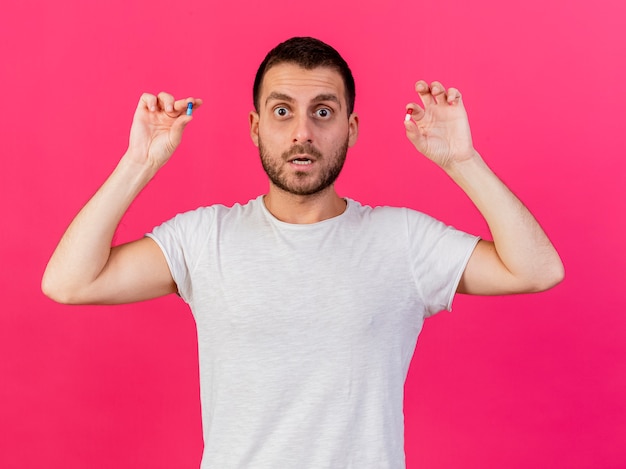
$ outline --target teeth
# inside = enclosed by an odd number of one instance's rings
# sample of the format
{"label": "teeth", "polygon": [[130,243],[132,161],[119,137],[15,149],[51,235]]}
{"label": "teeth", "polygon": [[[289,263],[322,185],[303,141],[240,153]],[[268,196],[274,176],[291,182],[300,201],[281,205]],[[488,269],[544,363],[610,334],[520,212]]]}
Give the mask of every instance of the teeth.
{"label": "teeth", "polygon": [[300,165],[307,165],[312,163],[311,160],[294,160],[291,162]]}

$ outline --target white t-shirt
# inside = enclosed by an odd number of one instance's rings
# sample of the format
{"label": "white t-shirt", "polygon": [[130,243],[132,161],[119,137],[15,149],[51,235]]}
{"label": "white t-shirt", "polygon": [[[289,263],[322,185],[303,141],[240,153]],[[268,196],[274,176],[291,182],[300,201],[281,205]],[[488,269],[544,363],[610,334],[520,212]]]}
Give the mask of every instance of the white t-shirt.
{"label": "white t-shirt", "polygon": [[339,216],[315,224],[287,224],[270,215],[261,196],[244,205],[203,207],[177,216],[149,234],[162,248],[182,298],[191,306],[198,332],[204,452],[201,468],[336,469],[405,468],[404,446],[403,391],[407,371],[424,318],[450,307],[454,293],[477,238],[447,226],[422,213],[402,208],[364,206],[347,198],[347,210]]}

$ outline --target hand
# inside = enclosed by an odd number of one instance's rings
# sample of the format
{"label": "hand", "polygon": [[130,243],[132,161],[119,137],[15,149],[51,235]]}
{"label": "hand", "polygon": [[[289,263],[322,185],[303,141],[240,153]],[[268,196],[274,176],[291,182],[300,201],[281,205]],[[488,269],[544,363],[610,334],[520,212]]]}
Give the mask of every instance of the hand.
{"label": "hand", "polygon": [[139,163],[149,165],[157,170],[166,163],[181,142],[185,126],[192,120],[192,116],[186,116],[187,104],[192,102],[194,110],[202,104],[202,100],[191,98],[175,101],[172,95],[162,92],[156,96],[146,93],[141,96],[134,116],[130,134],[128,153],[129,157]]}
{"label": "hand", "polygon": [[445,89],[441,83],[435,81],[429,86],[425,81],[419,80],[415,87],[425,108],[413,103],[407,104],[407,110],[411,108],[413,113],[410,120],[405,121],[406,134],[408,138],[420,152],[444,169],[448,168],[451,164],[465,160],[473,157],[475,153],[473,146],[467,114],[463,105],[460,92],[454,88]]}

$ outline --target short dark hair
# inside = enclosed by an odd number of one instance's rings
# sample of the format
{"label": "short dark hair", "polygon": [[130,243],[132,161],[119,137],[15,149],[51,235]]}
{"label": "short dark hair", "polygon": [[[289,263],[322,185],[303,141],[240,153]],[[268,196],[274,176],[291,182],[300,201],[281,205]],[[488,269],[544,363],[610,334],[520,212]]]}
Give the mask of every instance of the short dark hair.
{"label": "short dark hair", "polygon": [[348,116],[353,113],[355,98],[355,82],[351,71],[347,63],[335,49],[320,40],[310,37],[293,37],[281,43],[269,52],[257,70],[253,87],[253,101],[256,112],[260,110],[260,90],[264,76],[270,68],[281,63],[292,63],[308,70],[320,67],[327,67],[335,69],[342,77],[345,88]]}

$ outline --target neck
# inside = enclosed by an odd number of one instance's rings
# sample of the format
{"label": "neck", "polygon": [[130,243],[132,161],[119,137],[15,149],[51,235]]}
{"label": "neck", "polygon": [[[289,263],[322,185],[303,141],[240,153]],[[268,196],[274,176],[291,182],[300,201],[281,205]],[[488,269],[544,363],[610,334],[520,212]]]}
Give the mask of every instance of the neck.
{"label": "neck", "polygon": [[346,201],[338,196],[333,186],[331,186],[316,194],[305,196],[291,194],[280,189],[270,184],[270,189],[267,195],[264,196],[264,202],[266,207],[271,214],[279,220],[287,223],[300,224],[309,224],[318,222],[341,215],[346,209]]}

